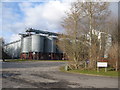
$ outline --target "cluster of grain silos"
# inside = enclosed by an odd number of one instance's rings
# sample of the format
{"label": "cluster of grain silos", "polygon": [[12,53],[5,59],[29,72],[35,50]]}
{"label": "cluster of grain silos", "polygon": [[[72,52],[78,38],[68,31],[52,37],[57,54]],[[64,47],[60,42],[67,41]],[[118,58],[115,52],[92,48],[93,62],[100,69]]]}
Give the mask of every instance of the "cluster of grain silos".
{"label": "cluster of grain silos", "polygon": [[58,34],[56,33],[44,31],[32,29],[28,29],[26,32],[26,34],[18,34],[21,35],[21,40],[10,43],[5,45],[4,48],[5,52],[10,56],[12,57],[10,58],[14,58],[29,59],[38,59],[36,60],[43,59],[63,59],[63,54],[56,44],[56,42],[58,38]]}
{"label": "cluster of grain silos", "polygon": [[38,34],[35,34],[22,38],[22,43],[21,47],[22,45],[21,59],[62,59],[62,53],[60,53],[58,47],[57,49],[56,43],[57,37],[53,36],[46,36]]}
{"label": "cluster of grain silos", "polygon": [[32,28],[32,31],[30,29],[29,32],[35,32],[33,33],[35,34],[30,34],[26,36],[22,36],[21,42],[22,40],[21,46],[22,50],[21,51],[21,59],[62,59],[63,57],[63,53],[61,52],[60,51],[56,44],[57,36],[57,34],[56,33],[48,32],[41,31],[37,30],[33,30]]}

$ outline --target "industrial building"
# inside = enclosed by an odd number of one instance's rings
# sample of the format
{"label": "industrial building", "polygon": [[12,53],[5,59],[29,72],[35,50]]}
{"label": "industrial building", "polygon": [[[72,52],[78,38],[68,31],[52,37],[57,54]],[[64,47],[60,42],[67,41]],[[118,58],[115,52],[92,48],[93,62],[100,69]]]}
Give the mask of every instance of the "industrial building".
{"label": "industrial building", "polygon": [[[20,58],[23,59],[37,59],[35,60],[44,59],[65,59],[67,57],[64,52],[64,55],[63,52],[58,47],[56,43],[58,39],[58,35],[60,34],[46,31],[38,30],[30,28],[28,29],[27,29],[25,34],[21,33],[18,35],[21,35],[21,40],[16,41],[5,45],[4,48],[4,50],[7,55],[7,57],[14,59]],[[102,55],[103,57],[107,57],[108,55],[108,51],[111,46],[111,35],[107,34],[103,32],[98,32],[100,31],[93,30],[92,33],[98,36],[98,40],[100,41],[100,49],[103,50]],[[89,33],[87,36],[88,39],[90,39]],[[104,41],[104,38],[106,38],[106,41]],[[89,42],[88,42],[89,44],[91,43]],[[104,47],[104,48],[102,47],[103,45]]]}
{"label": "industrial building", "polygon": [[56,43],[56,42],[58,38],[58,34],[56,33],[45,31],[37,30],[30,28],[28,30],[27,29],[25,34],[18,34],[21,35],[21,40],[16,41],[5,45],[4,48],[4,50],[8,55],[9,56],[13,59],[17,58],[26,59],[38,59],[36,60],[43,59],[61,59],[65,58],[62,56],[64,56],[60,49],[58,47]]}

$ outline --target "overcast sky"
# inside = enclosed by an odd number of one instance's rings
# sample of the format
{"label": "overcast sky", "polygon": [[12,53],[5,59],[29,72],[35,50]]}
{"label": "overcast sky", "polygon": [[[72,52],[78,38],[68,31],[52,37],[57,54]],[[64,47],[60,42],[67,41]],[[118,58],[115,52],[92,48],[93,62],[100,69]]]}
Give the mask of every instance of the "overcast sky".
{"label": "overcast sky", "polygon": [[[22,33],[25,32],[25,28],[27,28],[31,27],[36,29],[45,30],[52,32],[61,32],[62,29],[61,28],[60,24],[62,19],[65,15],[65,11],[69,10],[70,6],[70,2],[67,1],[69,0],[42,0],[38,2],[37,1],[35,2],[27,2],[29,0],[24,0],[25,2],[17,2],[11,1],[13,2],[8,2],[8,0],[5,0],[5,1],[1,3],[2,8],[2,12],[0,14],[2,14],[2,32],[0,32],[0,36],[2,36],[4,37],[6,42],[9,42],[14,41],[20,39],[18,33]],[[110,7],[111,11],[112,9],[113,16],[115,16],[116,18],[118,11],[117,13],[118,9],[117,3],[112,3]],[[1,19],[0,22],[1,24]]]}

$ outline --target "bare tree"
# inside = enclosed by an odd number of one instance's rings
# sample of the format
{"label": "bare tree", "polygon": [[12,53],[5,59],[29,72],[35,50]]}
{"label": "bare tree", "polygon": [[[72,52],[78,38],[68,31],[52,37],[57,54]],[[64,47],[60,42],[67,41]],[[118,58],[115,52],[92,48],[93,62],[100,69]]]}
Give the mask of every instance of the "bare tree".
{"label": "bare tree", "polygon": [[[95,63],[97,60],[98,56],[100,52],[99,50],[100,50],[98,46],[98,41],[100,42],[102,42],[98,40],[99,34],[100,32],[104,32],[106,31],[105,28],[106,30],[105,26],[108,21],[107,22],[107,18],[110,13],[110,11],[108,9],[109,3],[103,2],[85,2],[82,8],[83,12],[85,15],[86,21],[84,25],[85,25],[86,29],[90,30],[87,32],[89,32],[88,34],[90,37],[90,41],[89,56],[90,61],[89,64],[89,68],[95,68]],[[96,51],[99,51],[99,53],[96,53]],[[86,24],[87,22],[87,26]]]}
{"label": "bare tree", "polygon": [[73,68],[78,69],[79,67],[81,62],[85,60],[88,57],[84,56],[87,55],[87,48],[86,39],[85,41],[86,37],[83,35],[81,34],[83,34],[82,29],[81,25],[80,27],[80,22],[83,16],[81,13],[81,11],[80,7],[79,2],[74,2],[76,3],[73,3],[69,13],[67,13],[67,17],[64,20],[62,24],[62,25],[65,30],[65,35],[63,35],[59,36],[60,40],[59,39],[58,45],[66,54],[68,57],[68,58],[70,61],[69,65],[70,65],[73,70]]}
{"label": "bare tree", "polygon": [[4,40],[1,36],[0,39],[0,59],[3,59],[4,62],[4,51],[3,50]]}
{"label": "bare tree", "polygon": [[99,43],[100,41],[98,37],[99,37],[99,32],[104,31],[105,31],[105,25],[107,21],[107,16],[109,15],[109,11],[108,9],[109,3],[103,2],[81,2],[78,0],[78,1],[73,3],[69,13],[67,13],[67,17],[64,20],[62,24],[62,25],[65,30],[64,34],[66,34],[65,36],[63,35],[59,37],[62,38],[62,39],[58,46],[68,55],[69,59],[73,61],[72,63],[75,63],[75,68],[77,69],[80,65],[81,62],[79,61],[84,61],[89,58],[89,68],[95,68],[96,62],[97,58],[98,59],[100,51],[99,52],[100,43]]}
{"label": "bare tree", "polygon": [[118,64],[118,44],[114,43],[116,44],[113,44],[109,51],[109,55],[110,59],[109,57],[109,63],[111,66],[111,67],[115,68],[116,72],[120,67]]}
{"label": "bare tree", "polygon": [[118,43],[119,34],[118,33],[118,21],[116,19],[115,20],[113,16],[111,19],[112,22],[109,24],[110,31],[108,32],[111,34],[112,38],[112,44],[117,43]]}
{"label": "bare tree", "polygon": [[116,71],[119,69],[120,69],[120,65],[118,64],[119,60],[120,59],[118,59],[120,55],[119,56],[118,48],[119,50],[118,43],[119,45],[118,41],[119,39],[118,28],[118,24],[117,20],[116,20],[112,18],[111,20],[113,21],[111,22],[109,27],[110,29],[109,34],[110,32],[112,40],[111,44],[111,48],[109,50],[109,60],[110,58],[109,63],[114,69],[115,67]]}

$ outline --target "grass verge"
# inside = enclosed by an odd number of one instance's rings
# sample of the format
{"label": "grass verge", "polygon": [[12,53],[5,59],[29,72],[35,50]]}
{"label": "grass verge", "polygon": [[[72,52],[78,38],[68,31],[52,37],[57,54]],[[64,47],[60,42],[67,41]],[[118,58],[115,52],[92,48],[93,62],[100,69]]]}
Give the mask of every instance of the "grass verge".
{"label": "grass verge", "polygon": [[25,60],[19,59],[6,59],[5,62],[17,62],[30,61],[34,61],[32,62],[41,61],[68,61],[66,60],[31,60],[23,59]]}
{"label": "grass verge", "polygon": [[104,69],[105,68],[100,69],[100,71],[98,73],[97,70],[71,70],[67,71],[63,68],[65,67],[60,67],[60,70],[64,72],[75,73],[82,74],[91,75],[100,76],[104,76],[117,77],[119,76],[120,78],[120,73],[119,75],[117,71],[114,71],[109,68],[108,68],[106,73]]}

